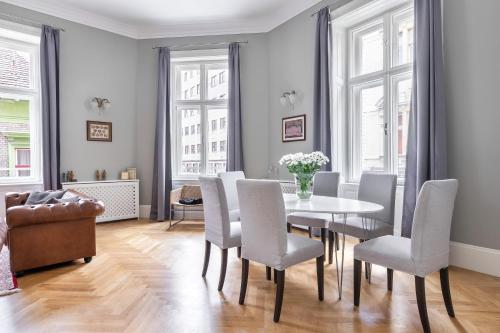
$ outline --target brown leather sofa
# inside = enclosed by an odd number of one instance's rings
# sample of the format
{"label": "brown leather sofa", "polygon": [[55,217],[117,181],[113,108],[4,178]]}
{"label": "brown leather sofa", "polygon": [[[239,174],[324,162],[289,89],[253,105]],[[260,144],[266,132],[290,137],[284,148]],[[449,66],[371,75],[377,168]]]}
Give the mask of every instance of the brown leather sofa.
{"label": "brown leather sofa", "polygon": [[30,269],[83,258],[87,264],[96,254],[95,223],[96,217],[104,212],[104,203],[69,190],[64,197],[79,196],[79,201],[52,204],[24,205],[30,193],[7,193],[5,197],[6,210],[7,238],[6,243],[10,251],[11,271],[19,275],[24,271]]}

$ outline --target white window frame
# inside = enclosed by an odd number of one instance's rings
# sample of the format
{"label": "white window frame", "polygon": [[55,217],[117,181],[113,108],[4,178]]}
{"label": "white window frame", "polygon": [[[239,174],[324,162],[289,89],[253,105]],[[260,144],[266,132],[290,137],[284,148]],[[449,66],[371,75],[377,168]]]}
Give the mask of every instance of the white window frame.
{"label": "white window frame", "polygon": [[[334,45],[345,47],[345,57],[341,56],[339,58],[342,63],[333,66],[334,89],[333,94],[344,94],[334,106],[332,119],[337,119],[337,124],[345,123],[347,128],[344,132],[347,149],[344,153],[341,147],[334,143],[334,148],[339,154],[343,154],[346,158],[338,158],[337,167],[342,170],[346,181],[352,183],[358,183],[361,172],[361,164],[359,148],[361,146],[360,137],[359,108],[356,104],[356,93],[359,87],[373,85],[377,82],[383,82],[384,92],[384,125],[385,129],[384,142],[384,172],[398,173],[397,134],[397,97],[397,82],[404,78],[411,78],[413,69],[413,63],[393,66],[397,58],[397,27],[395,18],[403,18],[413,11],[413,6],[410,2],[401,5],[380,11],[379,13],[345,28],[345,32],[334,28]],[[357,75],[355,71],[360,59],[354,59],[356,44],[355,33],[367,31],[381,25],[384,32],[384,54],[383,69],[372,73]],[[338,127],[333,130],[337,134],[343,130]],[[398,178],[398,183],[403,185],[404,179]],[[342,108],[347,112],[346,116],[342,115]]]}
{"label": "white window frame", "polygon": [[[174,180],[197,180],[199,176],[207,175],[208,165],[208,157],[210,146],[208,142],[208,134],[211,129],[208,119],[208,108],[228,108],[228,98],[208,100],[208,89],[211,83],[206,71],[206,67],[213,64],[228,64],[227,50],[199,50],[197,51],[180,51],[178,57],[173,55],[171,64],[171,85],[172,89],[171,126],[173,155],[172,164],[172,172]],[[195,175],[189,175],[181,174],[180,165],[179,161],[182,159],[182,136],[181,117],[176,110],[185,107],[199,107],[200,112],[201,134],[200,132],[201,142],[200,165],[199,174]],[[189,65],[195,65],[200,65],[200,99],[190,100],[177,99],[175,92],[176,86],[175,78],[176,74],[176,66]]]}
{"label": "white window frame", "polygon": [[30,143],[30,150],[31,154],[30,159],[31,168],[30,177],[0,177],[0,185],[31,184],[42,184],[42,127],[41,104],[40,59],[40,29],[0,20],[0,47],[13,49],[29,53],[32,60],[31,67],[32,83],[32,87],[28,88],[20,88],[0,86],[0,96],[6,98],[12,99],[29,100],[30,109],[29,111]]}

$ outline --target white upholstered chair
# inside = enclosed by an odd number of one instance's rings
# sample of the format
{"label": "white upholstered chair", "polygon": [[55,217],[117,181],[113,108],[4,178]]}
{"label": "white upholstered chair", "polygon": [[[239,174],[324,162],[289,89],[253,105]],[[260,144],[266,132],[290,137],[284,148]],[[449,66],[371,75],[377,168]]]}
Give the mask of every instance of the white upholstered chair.
{"label": "white upholstered chair", "polygon": [[221,291],[223,287],[226,272],[228,249],[238,247],[238,256],[240,256],[241,244],[241,226],[239,221],[230,221],[226,196],[223,184],[221,179],[216,177],[199,177],[204,207],[205,233],[205,256],[202,274],[204,278],[208,268],[211,244],[214,244],[222,249],[222,255],[220,275],[219,279],[218,290]]}
{"label": "white upholstered chair", "polygon": [[240,206],[242,233],[242,277],[239,303],[244,304],[248,279],[249,261],[265,264],[269,274],[272,267],[274,269],[277,285],[274,318],[275,323],[279,321],[283,296],[285,276],[285,269],[293,265],[316,258],[317,276],[319,300],[323,300],[324,289],[323,266],[324,249],[321,242],[297,235],[287,233],[286,226],[286,212],[280,184],[276,181],[264,180],[237,180],[237,188]]}
{"label": "white upholstered chair", "polygon": [[[392,174],[374,173],[365,172],[361,176],[358,193],[358,200],[370,202],[378,204],[385,208],[381,211],[376,213],[364,215],[365,220],[360,216],[354,216],[346,218],[346,224],[341,220],[330,222],[329,227],[329,233],[335,233],[335,240],[339,239],[338,234],[342,233],[359,239],[361,242],[370,239],[387,235],[394,235],[394,216],[395,196],[397,181],[397,176]],[[365,276],[368,280],[370,276],[370,266],[366,264]],[[330,257],[332,254],[332,247],[330,247]],[[338,241],[335,248],[338,249]]]}
{"label": "white upholstered chair", "polygon": [[[332,215],[330,214],[313,213],[302,212],[298,212],[287,215],[287,226],[289,233],[291,230],[291,225],[299,225],[309,227],[309,235],[311,238],[311,228],[319,228],[321,232],[321,240],[325,248],[326,246],[326,235],[328,226],[332,219]],[[337,172],[317,172],[314,178],[313,187],[313,195],[333,197],[338,197],[338,190],[340,174]],[[329,233],[330,254],[334,253],[332,247],[333,245],[333,233]],[[332,256],[330,255],[329,259],[329,263],[332,264]]]}
{"label": "white upholstered chair", "polygon": [[425,276],[439,270],[442,292],[448,314],[454,318],[454,312],[450,293],[448,273],[450,232],[455,199],[458,187],[458,181],[454,179],[446,180],[427,181],[423,186],[418,197],[414,213],[411,239],[394,236],[385,236],[377,238],[358,244],[354,247],[354,304],[359,307],[361,276],[361,265],[362,261],[386,267],[388,272],[388,289],[392,291],[392,278],[393,270],[402,271],[415,276],[415,282],[417,301],[421,322],[425,332],[431,332],[427,313],[425,295]]}
{"label": "white upholstered chair", "polygon": [[238,198],[236,185],[236,181],[240,179],[245,179],[245,175],[243,171],[229,171],[227,172],[222,172],[217,174],[217,177],[221,178],[224,186],[228,205],[229,215],[231,221],[235,221],[239,220],[240,216]]}

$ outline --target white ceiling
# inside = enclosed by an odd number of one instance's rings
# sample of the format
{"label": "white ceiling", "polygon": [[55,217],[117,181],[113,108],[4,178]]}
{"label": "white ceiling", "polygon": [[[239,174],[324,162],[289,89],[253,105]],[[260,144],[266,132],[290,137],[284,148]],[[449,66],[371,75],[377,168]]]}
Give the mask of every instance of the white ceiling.
{"label": "white ceiling", "polygon": [[5,2],[105,30],[139,39],[165,37],[249,33],[267,32],[322,0],[82,0],[0,0]]}

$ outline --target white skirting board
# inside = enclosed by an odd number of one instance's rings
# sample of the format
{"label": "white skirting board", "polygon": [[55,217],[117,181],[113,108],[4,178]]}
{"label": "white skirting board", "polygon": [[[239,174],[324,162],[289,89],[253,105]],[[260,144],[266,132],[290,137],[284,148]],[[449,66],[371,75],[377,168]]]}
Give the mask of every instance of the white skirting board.
{"label": "white skirting board", "polygon": [[[203,220],[204,216],[203,215],[203,211],[198,209],[191,209],[187,208],[185,214],[185,219],[199,220]],[[151,206],[149,205],[140,205],[139,208],[139,214],[140,218],[149,219]],[[180,219],[182,216],[182,211],[178,209],[177,209],[173,218],[176,219]]]}

